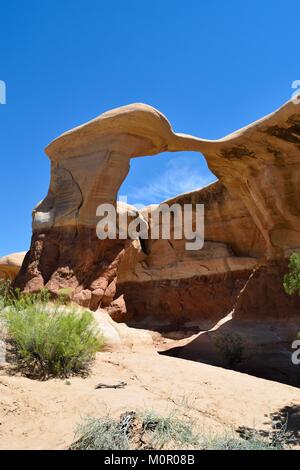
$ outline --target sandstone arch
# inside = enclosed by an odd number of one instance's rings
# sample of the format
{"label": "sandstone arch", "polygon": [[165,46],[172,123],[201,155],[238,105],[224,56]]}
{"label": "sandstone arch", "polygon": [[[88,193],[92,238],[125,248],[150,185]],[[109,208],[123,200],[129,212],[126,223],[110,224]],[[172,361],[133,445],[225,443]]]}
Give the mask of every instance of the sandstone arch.
{"label": "sandstone arch", "polygon": [[34,211],[34,229],[40,224],[50,227],[75,224],[94,227],[96,223],[96,207],[102,203],[110,203],[115,201],[118,190],[128,173],[131,158],[154,155],[166,151],[174,152],[184,150],[200,151],[205,148],[206,142],[195,137],[174,133],[169,122],[161,113],[150,106],[142,104],[135,104],[126,106],[104,113],[97,118],[64,134],[52,142],[45,150],[52,163],[50,190],[47,197]]}
{"label": "sandstone arch", "polygon": [[[158,111],[144,104],[133,104],[104,113],[97,118],[60,136],[45,149],[51,161],[51,180],[48,195],[33,211],[33,244],[15,284],[27,290],[36,290],[45,285],[54,292],[64,286],[73,287],[76,301],[94,308],[100,304],[108,305],[116,294],[125,295],[133,315],[156,314],[159,318],[173,313],[180,320],[202,316],[207,319],[221,316],[234,305],[238,293],[254,268],[262,264],[283,263],[291,251],[300,249],[300,153],[300,105],[291,101],[272,114],[220,140],[210,141],[187,135],[175,133],[167,119]],[[167,202],[203,202],[206,209],[206,243],[203,251],[188,255],[184,252],[180,243],[171,243],[172,247],[163,240],[150,242],[147,256],[129,240],[108,240],[100,243],[95,234],[96,208],[100,203],[114,202],[119,188],[129,170],[130,159],[140,156],[153,155],[167,150],[172,151],[192,150],[202,153],[219,181],[202,190],[179,196]],[[289,300],[280,292],[285,305],[291,309]]]}

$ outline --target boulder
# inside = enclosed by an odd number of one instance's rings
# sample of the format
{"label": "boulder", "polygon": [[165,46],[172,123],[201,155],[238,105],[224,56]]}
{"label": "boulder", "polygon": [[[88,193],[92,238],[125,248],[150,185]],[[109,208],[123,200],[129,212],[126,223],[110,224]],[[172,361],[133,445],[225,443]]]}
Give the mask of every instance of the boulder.
{"label": "boulder", "polygon": [[146,352],[155,353],[155,348],[151,334],[146,330],[130,328],[125,323],[116,323],[106,311],[102,309],[99,309],[93,313],[100,331],[104,338],[104,351],[124,351],[128,350],[134,352],[139,352],[146,353]]}

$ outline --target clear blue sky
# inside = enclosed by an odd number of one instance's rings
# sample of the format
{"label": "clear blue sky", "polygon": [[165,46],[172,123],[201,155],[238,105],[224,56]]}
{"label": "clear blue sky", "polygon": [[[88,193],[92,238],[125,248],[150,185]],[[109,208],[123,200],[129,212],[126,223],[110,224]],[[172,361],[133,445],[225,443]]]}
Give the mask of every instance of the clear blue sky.
{"label": "clear blue sky", "polygon": [[[300,0],[286,2],[275,0],[73,0],[0,0],[0,80],[5,80],[7,87],[7,105],[0,105],[0,144],[1,160],[0,207],[1,211],[0,256],[15,251],[24,250],[29,247],[31,233],[31,209],[46,195],[49,181],[49,162],[42,149],[57,135],[98,115],[108,109],[133,102],[145,102],[158,108],[168,117],[176,131],[194,134],[204,138],[218,138],[270,112],[291,97],[291,82],[300,78],[299,61],[299,30]],[[133,160],[129,177],[122,186],[121,195],[129,195],[129,202],[156,202],[178,193],[204,185],[213,180],[202,156],[191,154],[165,154]]]}

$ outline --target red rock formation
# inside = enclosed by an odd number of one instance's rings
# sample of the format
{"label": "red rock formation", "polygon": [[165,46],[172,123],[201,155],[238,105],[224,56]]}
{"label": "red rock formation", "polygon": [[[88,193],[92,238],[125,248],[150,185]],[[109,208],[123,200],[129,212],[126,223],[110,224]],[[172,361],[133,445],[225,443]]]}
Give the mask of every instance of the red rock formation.
{"label": "red rock formation", "polygon": [[[300,105],[289,102],[276,112],[220,140],[208,141],[181,134],[175,134],[166,118],[156,110],[146,105],[131,105],[105,113],[98,118],[59,137],[46,150],[51,160],[51,181],[48,195],[34,211],[32,245],[15,284],[30,292],[45,286],[54,292],[66,286],[74,289],[74,300],[95,309],[99,305],[107,306],[115,298],[109,311],[123,319],[142,319],[148,316],[159,321],[183,321],[220,318],[236,306],[237,315],[250,317],[264,315],[284,309],[286,315],[298,308],[298,303],[284,294],[281,285],[284,262],[291,252],[300,249]],[[201,251],[185,251],[185,240],[147,240],[142,248],[138,240],[98,240],[95,231],[97,221],[96,208],[101,203],[115,202],[117,192],[129,169],[130,159],[143,155],[152,155],[165,151],[189,150],[202,152],[219,181],[206,188],[169,200],[168,204],[201,203],[205,204],[205,245]],[[258,269],[255,274],[249,279],[253,269]],[[123,300],[126,305],[128,316],[124,310]]]}
{"label": "red rock formation", "polygon": [[115,280],[119,263],[130,241],[126,240],[105,240],[101,241],[97,238],[95,230],[85,227],[79,227],[76,231],[71,228],[53,229],[45,233],[36,232],[33,234],[30,251],[27,253],[16,283],[22,290],[34,292],[46,287],[51,293],[58,294],[61,289],[67,288],[71,290],[73,300],[82,305],[96,309],[102,298],[112,300],[114,296],[112,292],[112,285]]}

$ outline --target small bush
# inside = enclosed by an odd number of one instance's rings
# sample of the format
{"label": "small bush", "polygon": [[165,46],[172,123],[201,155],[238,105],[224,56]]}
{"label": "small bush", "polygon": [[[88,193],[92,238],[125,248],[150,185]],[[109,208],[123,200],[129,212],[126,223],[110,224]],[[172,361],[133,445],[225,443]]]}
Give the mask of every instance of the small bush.
{"label": "small bush", "polygon": [[129,440],[126,434],[120,429],[119,422],[107,416],[103,418],[86,418],[84,422],[77,428],[75,436],[78,438],[71,446],[71,450],[127,450],[131,448]]}
{"label": "small bush", "polygon": [[204,439],[201,445],[201,450],[282,450],[282,447],[277,447],[268,442],[267,440],[260,437],[253,437],[248,439],[244,439],[228,435],[224,435],[222,436]]}
{"label": "small bush", "polygon": [[170,449],[225,450],[284,450],[286,441],[286,435],[284,430],[280,431],[280,436],[277,432],[276,437],[272,433],[263,437],[254,430],[244,438],[238,436],[234,431],[230,430],[221,434],[211,434],[207,431],[201,432],[197,429],[196,423],[188,416],[181,420],[174,412],[165,417],[158,415],[152,411],[140,413],[131,411],[122,414],[119,419],[113,419],[108,416],[101,418],[86,418],[82,424],[76,429],[75,442],[69,447],[74,450],[140,450],[144,449],[153,450]]}
{"label": "small bush", "polygon": [[290,258],[289,267],[289,273],[284,276],[283,284],[285,292],[289,295],[293,295],[296,294],[300,295],[300,255],[296,253],[293,253]]}
{"label": "small bush", "polygon": [[9,280],[0,279],[0,297],[6,297],[10,289],[10,286],[11,284]]}
{"label": "small bush", "polygon": [[0,309],[7,307],[11,307],[17,310],[21,310],[30,306],[40,303],[46,304],[50,300],[51,296],[47,289],[42,289],[37,293],[27,293],[21,292],[19,288],[13,289],[11,285],[10,281],[6,281],[0,280]]}
{"label": "small bush", "polygon": [[69,288],[60,288],[57,295],[57,302],[60,304],[66,305],[71,302],[72,297],[74,290],[75,289]]}
{"label": "small bush", "polygon": [[186,418],[182,419],[177,418],[175,414],[171,414],[165,417],[158,415],[152,411],[145,413],[127,412],[121,415],[119,420],[114,420],[108,416],[103,418],[88,418],[77,428],[75,436],[77,440],[71,445],[71,449],[84,450],[108,450],[139,449],[190,448],[196,447],[200,437],[193,430],[193,424],[191,420]]}
{"label": "small bush", "polygon": [[150,432],[148,439],[151,446],[156,449],[161,449],[172,443],[180,447],[188,446],[189,447],[197,446],[199,440],[199,436],[194,429],[194,424],[191,419],[181,419],[176,416],[176,413],[172,413],[165,417],[157,415],[157,414],[151,411],[141,415],[144,430]]}
{"label": "small bush", "polygon": [[6,306],[11,295],[11,284],[9,280],[6,280],[0,279],[0,309],[4,308]]}
{"label": "small bush", "polygon": [[221,435],[214,436],[204,435],[201,441],[201,448],[209,450],[284,450],[289,448],[298,442],[295,437],[288,429],[288,416],[285,421],[276,422],[271,415],[272,428],[269,430],[259,430],[242,427],[237,430],[237,433],[232,430],[227,431]]}
{"label": "small bush", "polygon": [[217,349],[218,349],[225,359],[229,367],[234,367],[240,363],[243,359],[244,348],[242,339],[239,335],[231,333],[226,334],[220,334],[216,337],[215,341],[215,345]]}
{"label": "small bush", "polygon": [[30,375],[36,375],[42,378],[53,376],[65,376],[84,370],[95,355],[96,351],[100,350],[103,345],[103,339],[96,331],[96,324],[91,312],[63,308],[56,306],[49,308],[43,301],[43,293],[38,296],[40,302],[36,302],[37,298],[33,296],[21,298],[13,301],[11,305],[5,309],[4,314],[9,339],[15,348],[17,357]]}

